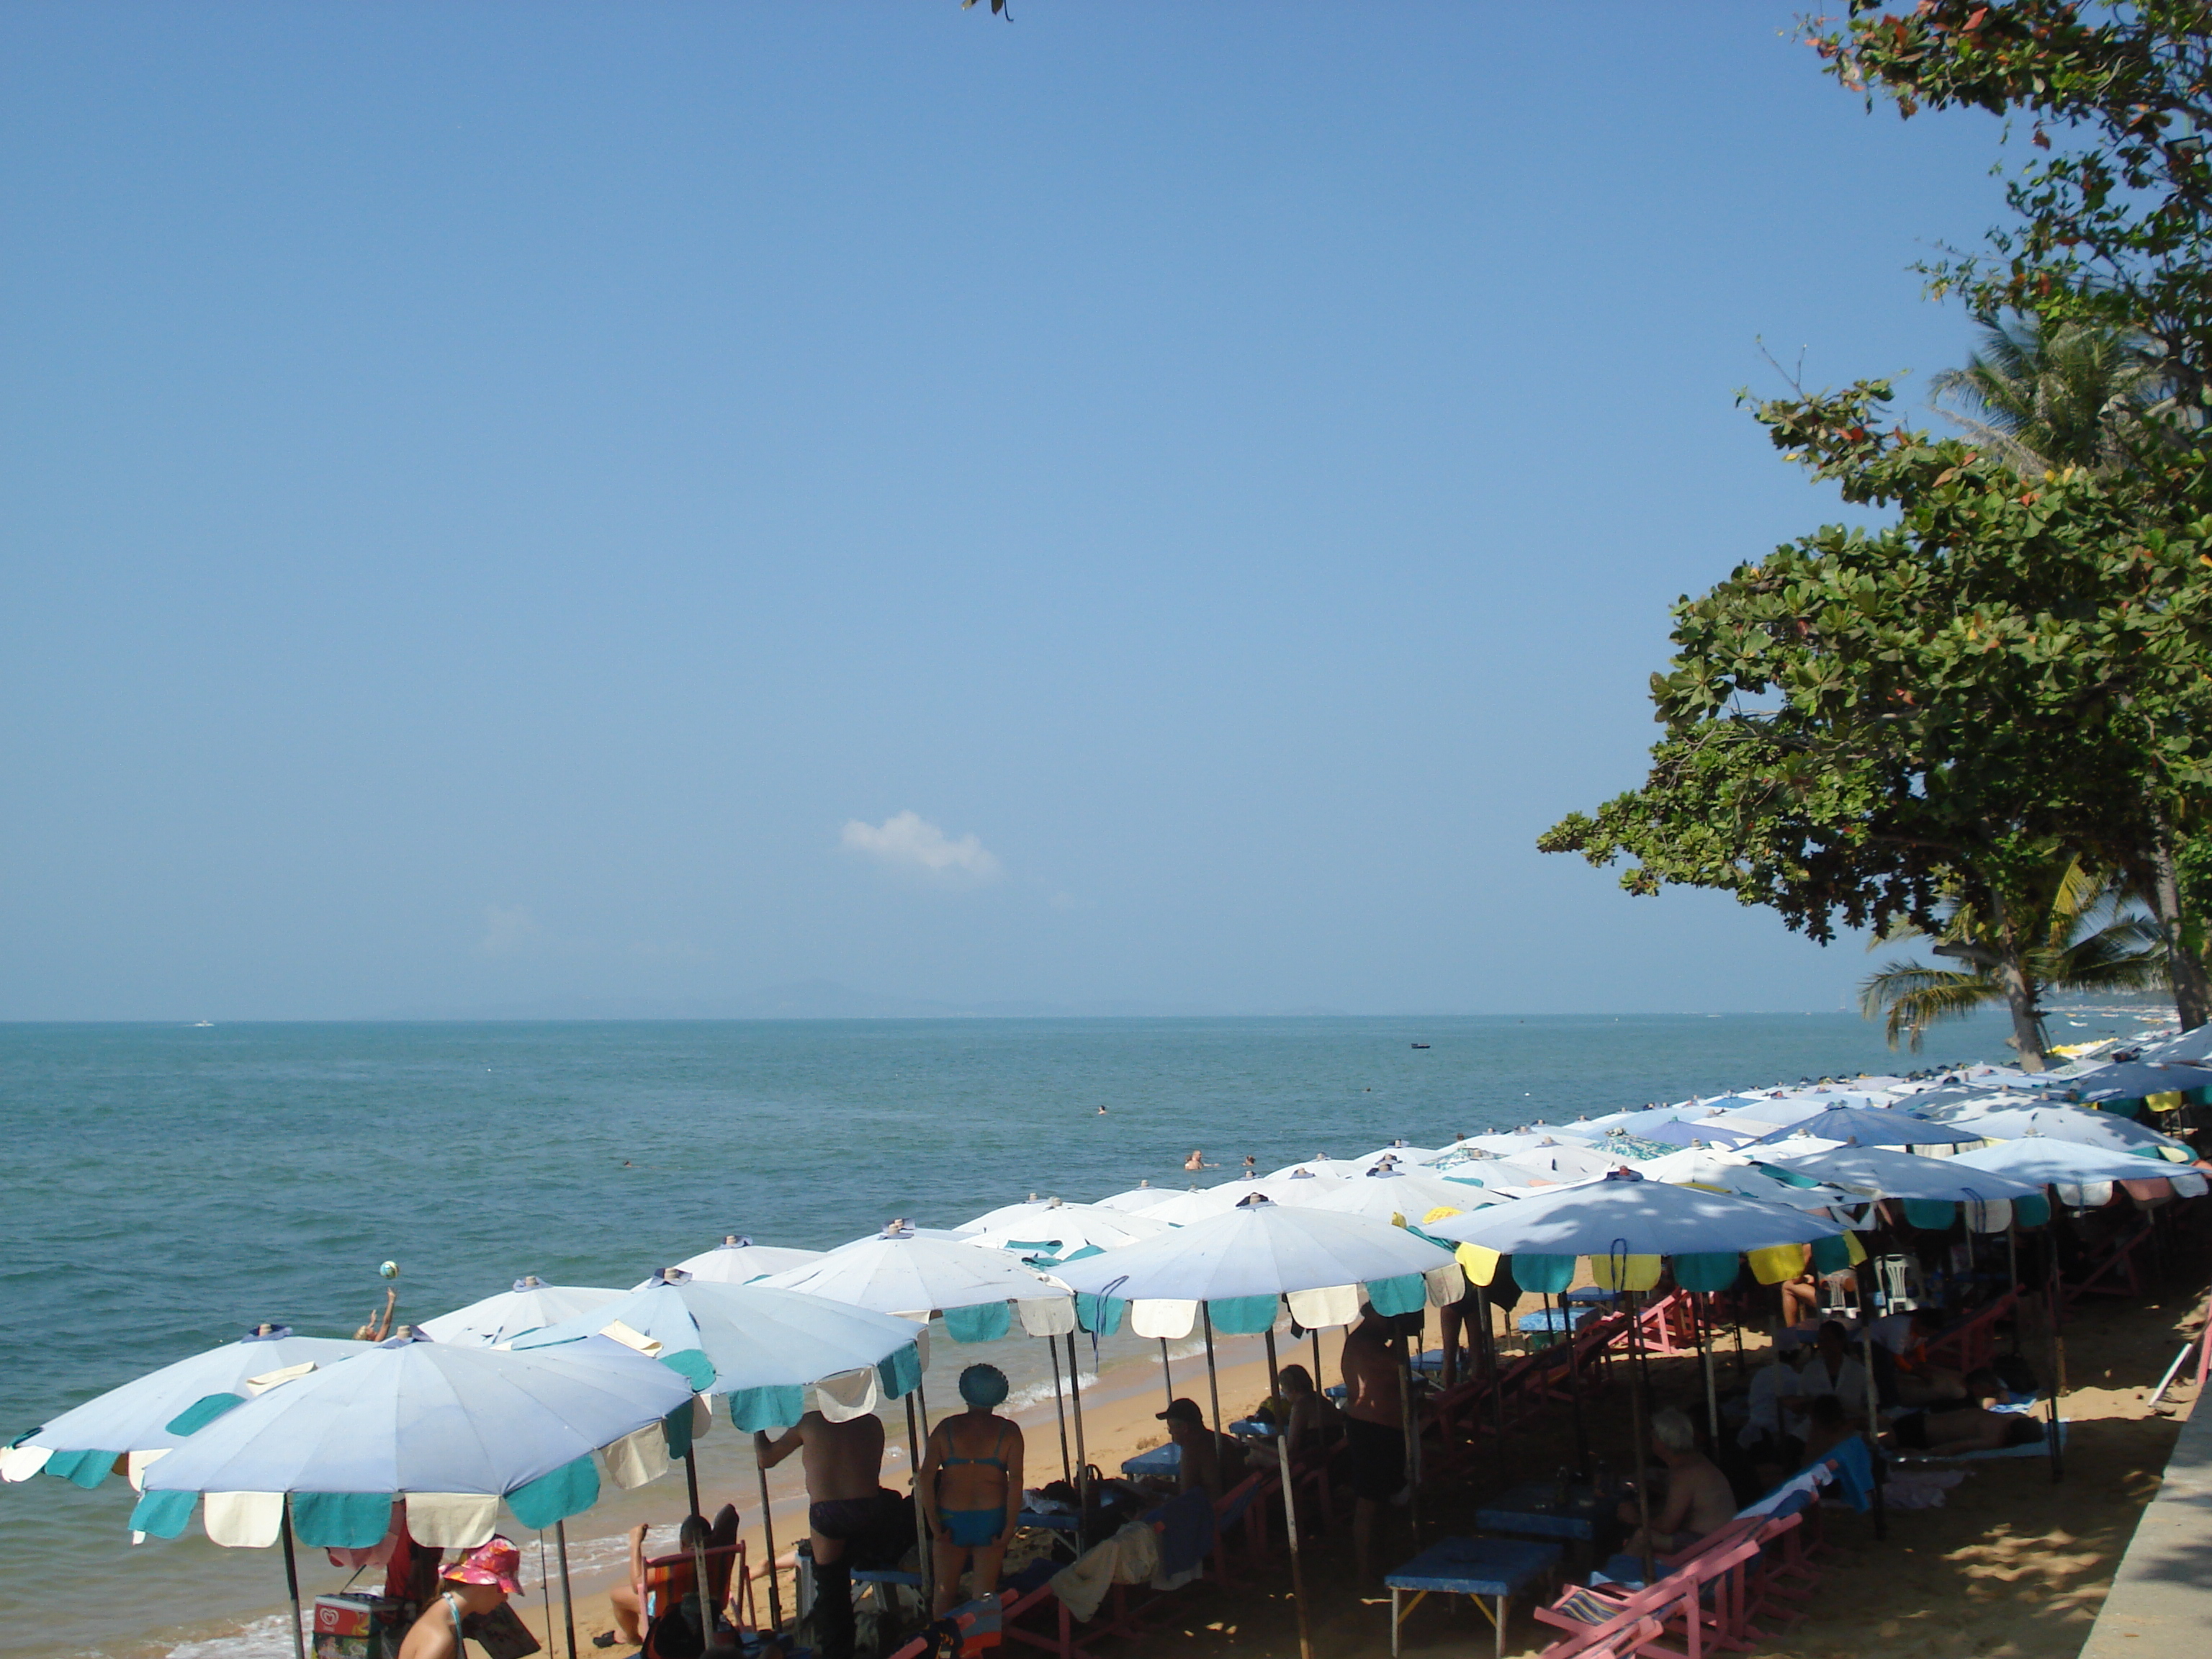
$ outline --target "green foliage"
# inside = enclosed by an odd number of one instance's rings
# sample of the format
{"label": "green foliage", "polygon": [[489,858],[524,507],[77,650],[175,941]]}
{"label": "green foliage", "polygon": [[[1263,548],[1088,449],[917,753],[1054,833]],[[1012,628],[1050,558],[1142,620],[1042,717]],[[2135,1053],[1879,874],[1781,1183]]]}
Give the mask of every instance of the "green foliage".
{"label": "green foliage", "polygon": [[2030,478],[2071,465],[2117,472],[2150,441],[2147,422],[2168,407],[2162,361],[2147,351],[2139,338],[2093,324],[2058,323],[2047,329],[2030,315],[1983,320],[1981,344],[1963,368],[1942,371],[1930,378],[1930,406],[1964,432],[1971,441]]}
{"label": "green foliage", "polygon": [[1886,931],[1901,922],[1940,933],[1944,905],[1966,906],[1995,932],[2023,1058],[2036,1063],[2033,952],[2049,912],[2049,872],[2077,859],[2109,869],[2140,867],[2160,811],[2212,796],[2212,516],[2174,533],[2145,526],[2146,502],[2136,478],[2070,468],[2030,482],[1966,443],[1885,425],[1889,386],[1870,382],[1838,393],[1769,402],[1758,413],[1777,446],[1855,503],[1895,507],[1898,522],[1877,532],[1830,526],[1785,545],[1674,609],[1673,658],[1651,684],[1662,736],[1644,787],[1553,825],[1538,845],[1602,865],[1627,860],[1622,885],[1638,894],[1679,884],[1729,891],[1824,943],[1842,926]]}
{"label": "green foliage", "polygon": [[1637,893],[1674,882],[1729,890],[1825,942],[1838,924],[1884,929],[1900,917],[1932,927],[1938,894],[1954,887],[1984,909],[2059,851],[2110,856],[2140,839],[2140,780],[2193,792],[2212,783],[2205,650],[2212,636],[2212,518],[2177,536],[2142,529],[2132,483],[2073,469],[2031,483],[1958,441],[1881,427],[1888,386],[1872,382],[1830,396],[1771,402],[1759,410],[1776,444],[1855,502],[1899,507],[1899,523],[1875,532],[1831,526],[1784,547],[1674,609],[1674,656],[1651,690],[1664,732],[1645,787],[1556,825],[1539,844],[1602,863],[1632,860],[1622,884]]}
{"label": "green foliage", "polygon": [[2018,222],[1988,233],[1986,253],[1961,254],[1923,267],[1936,294],[1959,293],[1978,316],[2016,311],[2142,336],[2163,359],[2181,401],[2172,424],[2185,437],[2199,429],[2212,387],[2212,272],[2205,259],[2212,233],[2212,170],[2204,145],[2212,127],[2212,3],[2205,0],[2144,0],[2087,9],[2068,0],[1923,0],[1909,13],[1892,13],[1878,0],[1850,0],[1843,27],[1811,22],[1806,36],[1846,87],[1886,93],[1905,118],[1922,109],[1972,108],[2027,118],[2036,156],[2008,179],[2007,200]]}
{"label": "green foliage", "polygon": [[[2046,869],[2039,921],[2026,932],[2033,940],[2021,956],[2039,1049],[2045,1045],[2041,996],[2051,989],[2107,994],[2149,989],[2166,983],[2161,939],[2154,924],[2129,909],[2125,884],[2096,876],[2077,859]],[[1861,984],[1861,1008],[1868,1018],[1882,1018],[1891,1048],[1904,1039],[1917,1053],[1930,1025],[1967,1017],[1991,1005],[2008,1005],[2013,989],[2001,975],[2006,943],[1996,927],[1970,904],[1948,902],[1942,923],[1933,933],[1908,923],[1894,927],[1877,944],[1928,938],[1936,954],[1966,964],[1954,969],[1894,959]]]}

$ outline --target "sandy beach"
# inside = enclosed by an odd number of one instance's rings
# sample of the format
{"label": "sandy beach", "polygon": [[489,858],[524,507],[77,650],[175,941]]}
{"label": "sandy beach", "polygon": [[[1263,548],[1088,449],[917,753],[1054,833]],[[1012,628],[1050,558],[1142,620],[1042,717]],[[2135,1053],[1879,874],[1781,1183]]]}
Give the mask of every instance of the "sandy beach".
{"label": "sandy beach", "polygon": [[[2169,1394],[2166,1415],[2151,1413],[2146,1398],[2203,1307],[2202,1291],[2183,1277],[2138,1303],[2077,1306],[2066,1329],[2070,1436],[2063,1482],[2055,1484],[2044,1458],[1952,1465],[1968,1471],[1938,1508],[1890,1512],[1887,1540],[1876,1540],[1872,1518],[1832,1504],[1823,1516],[1828,1550],[1804,1620],[1758,1650],[1778,1659],[1840,1659],[1870,1649],[1909,1659],[1996,1655],[1999,1659],[2060,1659],[2078,1650],[2194,1395],[2185,1385]],[[1204,1581],[1158,1604],[1143,1650],[1194,1655],[1296,1656],[1297,1638],[1279,1528],[1272,1572],[1226,1589]],[[1335,1656],[1389,1654],[1388,1596],[1352,1584],[1342,1522],[1306,1559],[1316,1651]],[[1115,1367],[1086,1396],[1085,1426],[1092,1462],[1106,1471],[1163,1438],[1155,1414],[1164,1401],[1157,1362]],[[1432,1600],[1409,1619],[1402,1636],[1405,1653],[1462,1654],[1489,1630],[1468,1604]],[[1464,1482],[1424,1492],[1422,1540],[1473,1530],[1472,1508],[1498,1484],[1498,1472],[1479,1466]],[[1224,1413],[1239,1414],[1265,1395],[1265,1364],[1256,1339],[1222,1344],[1220,1383]],[[1565,1407],[1557,1420],[1514,1440],[1512,1477],[1547,1474],[1572,1456]],[[1630,1462],[1626,1384],[1618,1380],[1589,1418],[1595,1453],[1619,1468]],[[1048,1401],[1019,1413],[1029,1435],[1033,1484],[1059,1472],[1058,1432]],[[1654,1362],[1656,1402],[1693,1406],[1701,1396],[1694,1361]],[[604,1578],[577,1602],[580,1640],[611,1630]],[[1533,1655],[1555,1633],[1522,1612],[1511,1621],[1507,1651]],[[786,1557],[803,1521],[796,1496],[778,1501],[775,1520]],[[1175,1389],[1206,1402],[1202,1363],[1177,1360]],[[1380,1552],[1394,1561],[1414,1553],[1402,1516]],[[1323,1334],[1324,1367],[1334,1380],[1337,1334]],[[1747,1364],[1766,1359],[1764,1338],[1746,1341]],[[1732,1347],[1720,1359],[1723,1386],[1735,1378]],[[886,1467],[886,1483],[900,1485],[902,1459]],[[2032,1329],[2027,1352],[2040,1364]]]}

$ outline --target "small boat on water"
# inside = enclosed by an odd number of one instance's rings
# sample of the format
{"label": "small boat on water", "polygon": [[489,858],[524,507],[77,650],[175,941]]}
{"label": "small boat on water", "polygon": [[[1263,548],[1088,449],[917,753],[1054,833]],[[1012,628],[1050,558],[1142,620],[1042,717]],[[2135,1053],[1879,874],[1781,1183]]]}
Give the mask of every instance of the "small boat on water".
{"label": "small boat on water", "polygon": [[1428,1042],[1414,1042],[1411,1043],[1412,1049],[1423,1050],[1431,1048],[1431,1045]]}

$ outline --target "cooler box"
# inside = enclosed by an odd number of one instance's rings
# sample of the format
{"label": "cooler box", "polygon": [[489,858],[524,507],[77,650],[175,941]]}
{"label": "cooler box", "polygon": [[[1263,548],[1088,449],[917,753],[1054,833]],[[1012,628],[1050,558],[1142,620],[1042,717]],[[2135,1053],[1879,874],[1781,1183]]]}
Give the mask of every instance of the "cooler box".
{"label": "cooler box", "polygon": [[338,1594],[317,1596],[313,1607],[313,1646],[316,1659],[384,1659],[397,1653],[409,1622],[404,1604],[380,1596],[364,1594]]}

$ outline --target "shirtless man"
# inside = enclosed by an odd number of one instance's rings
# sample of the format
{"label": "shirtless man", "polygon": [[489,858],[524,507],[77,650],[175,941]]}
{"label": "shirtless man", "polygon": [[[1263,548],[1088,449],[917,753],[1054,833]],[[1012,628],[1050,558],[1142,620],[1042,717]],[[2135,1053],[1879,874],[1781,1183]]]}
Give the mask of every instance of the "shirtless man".
{"label": "shirtless man", "polygon": [[1623,1501],[1617,1512],[1621,1522],[1635,1528],[1623,1547],[1624,1553],[1663,1554],[1676,1552],[1723,1527],[1734,1517],[1737,1506],[1733,1490],[1723,1472],[1698,1449],[1694,1428],[1679,1410],[1668,1409],[1654,1413],[1650,1425],[1655,1449],[1668,1469],[1666,1504],[1653,1510],[1649,1535],[1642,1528],[1638,1504],[1632,1500]]}
{"label": "shirtless man", "polygon": [[1353,1536],[1358,1580],[1364,1586],[1372,1582],[1371,1553],[1376,1517],[1385,1503],[1394,1498],[1407,1486],[1401,1367],[1391,1345],[1392,1322],[1370,1310],[1346,1334],[1340,1358],[1346,1397],[1343,1406],[1351,1485],[1355,1497]]}
{"label": "shirtless man", "polygon": [[1948,1409],[1936,1407],[1899,1417],[1893,1421],[1887,1438],[1899,1450],[1951,1454],[1999,1449],[2011,1446],[2033,1443],[2045,1438],[2045,1427],[2026,1413],[1994,1412],[1986,1407],[1989,1401],[2005,1392],[2003,1382],[1991,1371],[1983,1369],[1965,1380],[1971,1404]]}
{"label": "shirtless man", "polygon": [[443,1571],[439,1598],[428,1604],[410,1629],[399,1650],[398,1659],[465,1659],[461,1623],[465,1618],[492,1613],[505,1604],[509,1595],[520,1593],[520,1554],[515,1546],[503,1536],[496,1534]]}
{"label": "shirtless man", "polygon": [[1185,1161],[1182,1167],[1186,1171],[1195,1172],[1208,1169],[1218,1168],[1218,1165],[1207,1164],[1204,1160],[1201,1149],[1194,1148]]}
{"label": "shirtless man", "polygon": [[755,1449],[760,1468],[772,1470],[797,1449],[802,1450],[820,1626],[817,1650],[824,1659],[851,1659],[855,1638],[851,1595],[848,1547],[882,1529],[887,1519],[879,1482],[885,1436],[882,1419],[872,1413],[840,1423],[831,1422],[817,1411],[810,1411],[780,1438],[772,1442],[763,1431],[755,1433]]}

